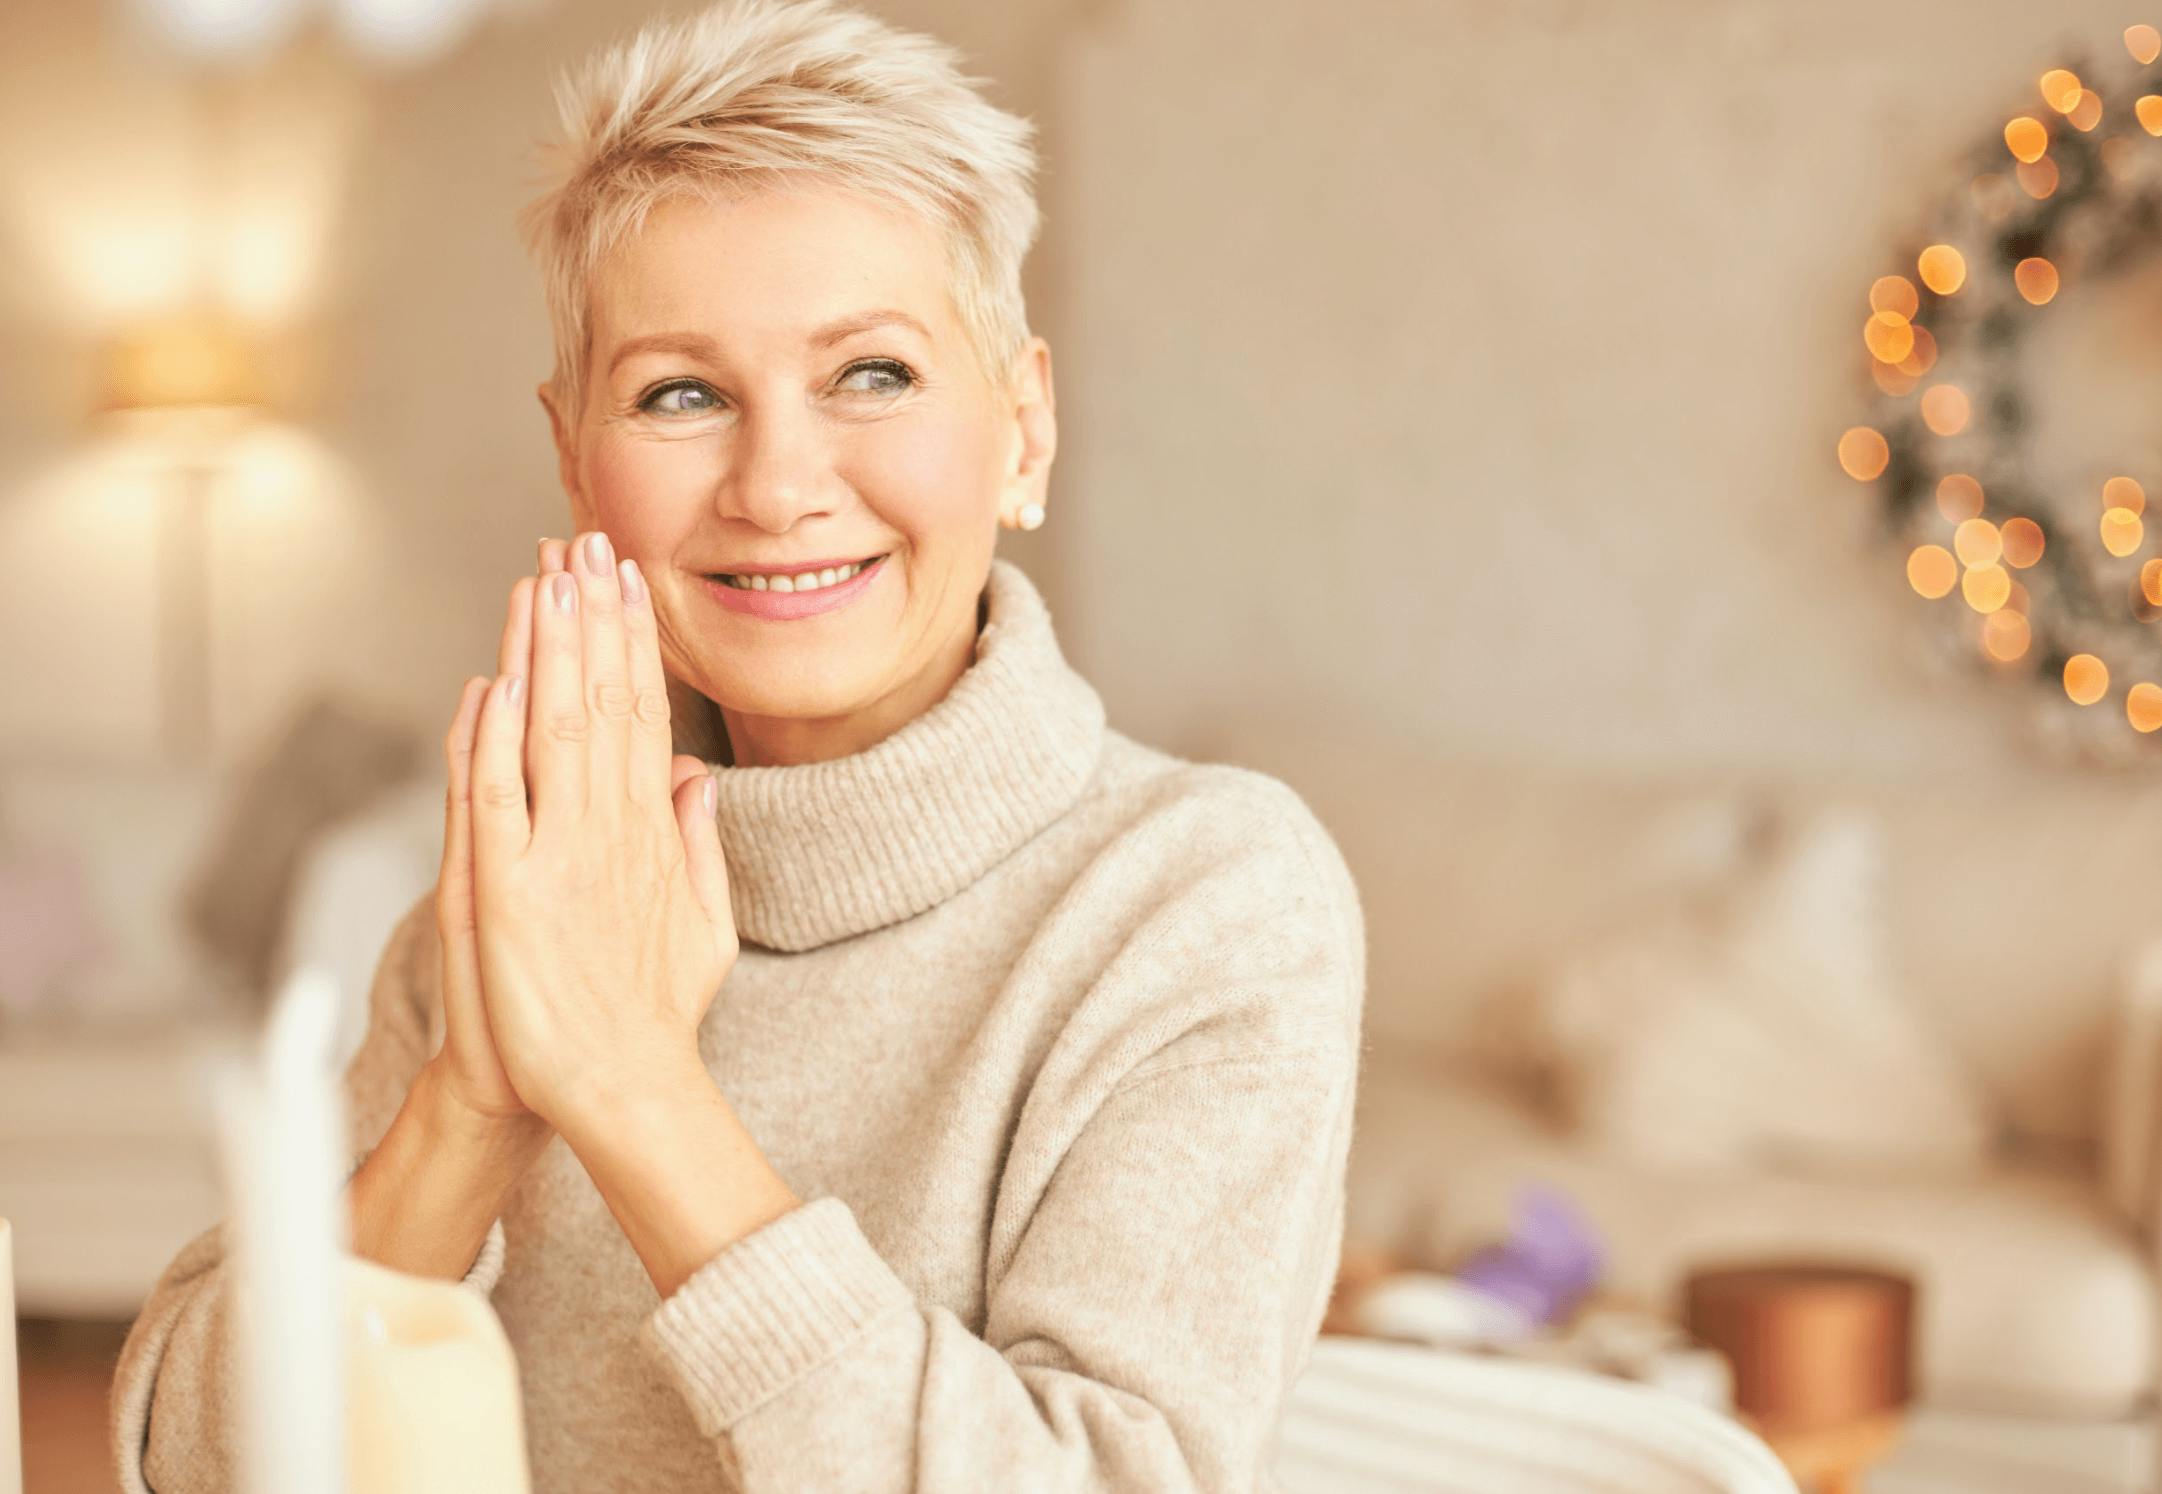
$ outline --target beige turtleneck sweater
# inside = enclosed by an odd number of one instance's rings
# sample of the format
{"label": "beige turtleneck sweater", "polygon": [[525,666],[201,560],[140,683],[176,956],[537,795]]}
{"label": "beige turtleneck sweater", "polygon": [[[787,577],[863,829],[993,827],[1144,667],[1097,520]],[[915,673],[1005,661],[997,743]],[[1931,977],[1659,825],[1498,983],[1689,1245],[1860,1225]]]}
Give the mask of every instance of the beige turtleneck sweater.
{"label": "beige turtleneck sweater", "polygon": [[[866,751],[823,763],[719,769],[719,812],[742,949],[701,1030],[701,1049],[719,1087],[804,1204],[721,1251],[663,1302],[568,1145],[555,1138],[517,1189],[465,1280],[492,1300],[518,1356],[535,1491],[1268,1489],[1274,1421],[1316,1335],[1336,1268],[1360,1034],[1366,946],[1357,891],[1335,845],[1294,790],[1259,772],[1167,756],[1106,727],[1101,698],[1062,658],[1042,595],[1012,562],[993,560],[974,659],[942,701]],[[113,1390],[114,1450],[129,1494],[232,1489],[222,1225],[186,1245],[156,1286],[124,1346]],[[432,889],[393,931],[369,994],[369,1029],[344,1078],[357,1156],[380,1139],[442,1031]]]}

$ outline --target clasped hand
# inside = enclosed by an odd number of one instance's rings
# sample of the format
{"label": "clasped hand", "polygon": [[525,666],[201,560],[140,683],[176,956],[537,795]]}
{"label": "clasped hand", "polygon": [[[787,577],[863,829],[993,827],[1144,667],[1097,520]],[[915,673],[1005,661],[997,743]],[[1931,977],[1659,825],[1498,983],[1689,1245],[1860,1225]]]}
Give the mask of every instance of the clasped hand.
{"label": "clasped hand", "polygon": [[507,1120],[538,1116],[556,1130],[698,1060],[696,1032],[739,951],[705,762],[672,750],[668,697],[650,594],[634,561],[616,562],[605,535],[593,530],[566,546],[544,540],[539,573],[513,585],[496,676],[468,679],[445,741],[449,772],[443,866],[436,893],[446,1037],[434,1061],[451,1096],[479,1115]]}

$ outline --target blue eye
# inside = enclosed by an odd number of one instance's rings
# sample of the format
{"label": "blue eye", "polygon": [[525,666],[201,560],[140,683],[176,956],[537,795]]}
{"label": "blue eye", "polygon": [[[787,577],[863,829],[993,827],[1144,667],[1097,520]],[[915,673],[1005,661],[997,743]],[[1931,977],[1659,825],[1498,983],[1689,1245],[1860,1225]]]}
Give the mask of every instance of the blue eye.
{"label": "blue eye", "polygon": [[860,361],[844,372],[843,378],[865,371],[883,372],[896,381],[865,391],[876,393],[899,393],[914,385],[917,381],[915,374],[904,364],[888,359]]}
{"label": "blue eye", "polygon": [[[680,380],[662,385],[651,392],[639,403],[640,410],[674,416],[704,413],[713,408],[716,398],[710,389],[696,381]],[[675,394],[691,397],[690,402],[677,402],[670,400]]]}

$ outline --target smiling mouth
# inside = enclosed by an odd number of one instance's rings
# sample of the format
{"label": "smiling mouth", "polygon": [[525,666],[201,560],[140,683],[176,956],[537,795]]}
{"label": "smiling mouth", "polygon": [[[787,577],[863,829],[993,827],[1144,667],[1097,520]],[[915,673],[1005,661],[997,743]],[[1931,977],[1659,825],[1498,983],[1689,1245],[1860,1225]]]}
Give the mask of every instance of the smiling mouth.
{"label": "smiling mouth", "polygon": [[884,553],[840,567],[828,568],[814,572],[768,575],[764,574],[742,575],[717,573],[711,578],[738,590],[790,592],[814,591],[845,582],[886,557]]}

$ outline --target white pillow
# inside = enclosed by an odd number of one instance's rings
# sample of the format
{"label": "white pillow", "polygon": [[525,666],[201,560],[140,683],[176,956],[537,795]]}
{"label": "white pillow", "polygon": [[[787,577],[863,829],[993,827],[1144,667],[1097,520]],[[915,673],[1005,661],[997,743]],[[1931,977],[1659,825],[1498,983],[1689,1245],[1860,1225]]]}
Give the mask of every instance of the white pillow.
{"label": "white pillow", "polygon": [[1881,921],[1881,833],[1859,811],[1828,807],[1800,822],[1772,821],[1729,884],[1604,935],[1557,959],[1534,984],[1526,1017],[1554,1101],[1590,1145],[1639,1163],[1677,1167],[1777,1166],[1850,1173],[1969,1170],[1985,1165],[1996,1141],[1997,1120],[1980,1085],[1918,1019],[1890,973]]}

